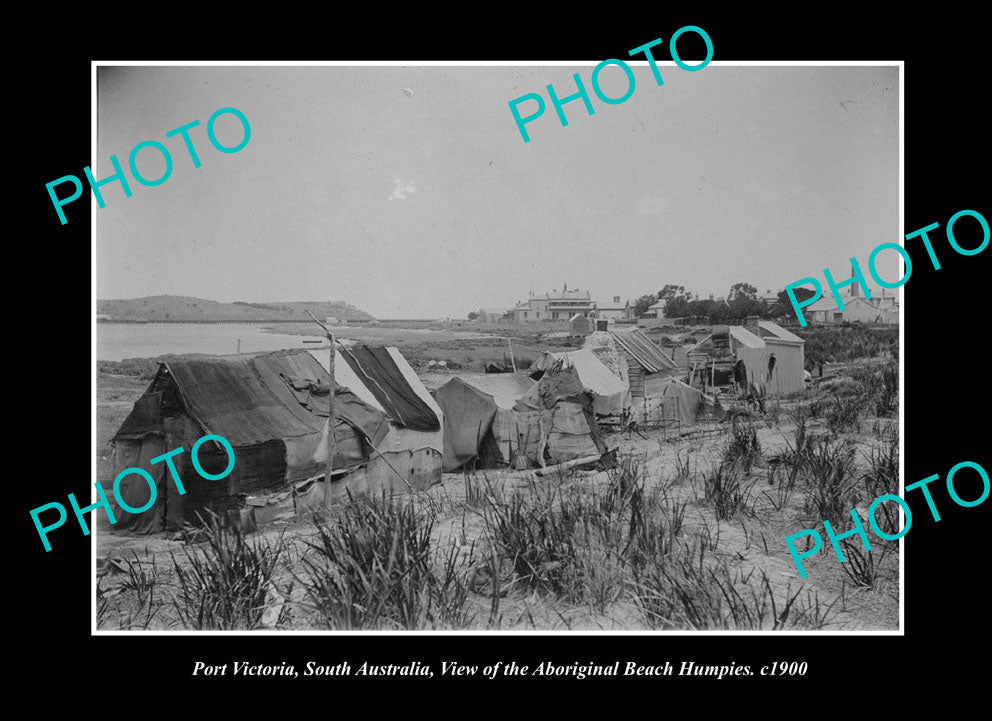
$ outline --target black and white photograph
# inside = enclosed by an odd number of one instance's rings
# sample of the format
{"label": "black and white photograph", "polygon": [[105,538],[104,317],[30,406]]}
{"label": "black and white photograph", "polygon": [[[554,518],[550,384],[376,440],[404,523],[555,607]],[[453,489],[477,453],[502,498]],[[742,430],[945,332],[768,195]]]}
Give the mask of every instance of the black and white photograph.
{"label": "black and white photograph", "polygon": [[[822,521],[842,535],[877,496],[900,493],[900,303],[891,285],[903,275],[898,252],[867,259],[879,242],[900,237],[900,64],[706,64],[700,54],[689,71],[672,62],[615,64],[100,65],[96,68],[97,180],[113,173],[108,156],[128,157],[131,196],[117,180],[100,187],[105,206],[96,212],[97,481],[114,490],[114,522],[97,513],[95,627],[100,632],[348,630],[523,631],[899,631],[901,594],[899,540],[844,538],[833,551]],[[784,288],[812,275],[823,297],[797,310]],[[890,502],[875,512],[884,534],[901,529],[899,506]],[[798,303],[815,295],[808,284],[793,291]]]}
{"label": "black and white photograph", "polygon": [[606,7],[375,8],[365,15],[292,8],[197,8],[194,13],[45,8],[50,17],[17,27],[36,52],[13,63],[5,96],[18,128],[10,136],[11,234],[7,353],[13,356],[15,329],[27,329],[10,387],[14,562],[7,590],[16,701],[45,713],[122,698],[148,709],[181,702],[190,713],[339,713],[343,702],[381,714],[390,706],[475,714],[479,705],[517,715],[591,713],[593,697],[613,712],[660,696],[657,714],[765,714],[837,706],[901,711],[919,698],[965,697],[989,674],[982,656],[989,496],[983,302],[990,250],[982,16],[954,3],[920,13],[852,8]]}

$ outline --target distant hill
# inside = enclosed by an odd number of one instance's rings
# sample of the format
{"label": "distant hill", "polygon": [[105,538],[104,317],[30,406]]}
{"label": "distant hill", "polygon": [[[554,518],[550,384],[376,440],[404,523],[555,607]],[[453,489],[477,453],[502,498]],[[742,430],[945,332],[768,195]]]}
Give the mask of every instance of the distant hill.
{"label": "distant hill", "polygon": [[371,315],[351,305],[338,301],[249,303],[245,302],[224,303],[192,297],[161,295],[134,299],[98,300],[97,314],[109,315],[112,321],[146,320],[151,322],[162,321],[223,321],[256,320],[309,320],[303,309],[308,310],[321,320],[331,315],[342,321],[353,320],[372,320]]}

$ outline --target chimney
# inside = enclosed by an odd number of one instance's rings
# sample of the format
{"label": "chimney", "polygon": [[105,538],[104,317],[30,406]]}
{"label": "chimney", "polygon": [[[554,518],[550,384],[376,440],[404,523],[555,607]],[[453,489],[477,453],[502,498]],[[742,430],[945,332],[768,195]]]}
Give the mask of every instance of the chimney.
{"label": "chimney", "polygon": [[[860,297],[859,294],[859,285],[856,281],[855,283],[851,284],[850,289],[851,287],[850,294],[851,298],[856,298]],[[853,280],[855,277],[855,272],[852,266],[852,274],[851,276]]]}
{"label": "chimney", "polygon": [[760,319],[760,316],[748,316],[745,321],[744,327],[749,331],[755,335],[760,337],[760,333],[758,323]]}

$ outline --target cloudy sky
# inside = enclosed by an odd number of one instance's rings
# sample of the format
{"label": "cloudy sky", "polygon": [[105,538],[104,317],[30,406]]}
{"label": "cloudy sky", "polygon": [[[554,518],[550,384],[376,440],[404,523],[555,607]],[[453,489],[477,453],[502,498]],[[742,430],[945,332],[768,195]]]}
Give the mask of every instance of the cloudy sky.
{"label": "cloudy sky", "polygon": [[[629,101],[606,106],[591,91],[588,66],[432,67],[105,67],[98,69],[98,179],[110,174],[110,153],[126,168],[130,149],[145,139],[165,143],[175,160],[172,175],[163,185],[147,188],[131,180],[133,196],[126,199],[118,184],[103,186],[107,207],[97,211],[97,280],[101,300],[173,293],[224,301],[345,300],[381,318],[461,317],[482,306],[503,306],[564,284],[592,291],[594,299],[633,298],[673,282],[703,296],[726,294],[733,282],[748,281],[764,292],[830,267],[837,278],[849,276],[851,255],[866,265],[869,251],[881,242],[898,242],[898,69],[894,67],[743,67],[711,65],[692,74],[659,62],[665,84],[659,88],[646,64],[633,64],[637,84]],[[523,143],[507,102],[552,83],[561,97],[575,92],[572,72],[580,72],[597,113],[589,117],[580,100],[564,106],[570,125],[562,128],[549,100],[544,116],[526,125],[532,142]],[[236,106],[251,123],[251,140],[240,153],[222,154],[209,145],[205,124],[215,109]],[[180,138],[165,133],[197,118],[201,125],[189,132],[203,166],[194,168]],[[219,141],[234,146],[242,137],[238,119],[226,114],[215,125]],[[149,179],[162,175],[165,161],[152,149],[138,154],[138,170]],[[601,74],[602,89],[617,98],[627,86],[622,72],[613,66]],[[899,277],[894,252],[879,258],[882,277]]]}

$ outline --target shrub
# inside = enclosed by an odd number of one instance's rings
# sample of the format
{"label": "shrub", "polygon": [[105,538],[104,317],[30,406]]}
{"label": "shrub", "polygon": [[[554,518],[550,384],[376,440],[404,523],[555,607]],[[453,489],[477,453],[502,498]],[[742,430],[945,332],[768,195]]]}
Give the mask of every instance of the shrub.
{"label": "shrub", "polygon": [[888,416],[894,414],[898,409],[898,368],[896,364],[890,362],[883,366],[859,368],[852,370],[851,375],[852,379],[859,384],[863,400],[866,408],[878,416]]}

